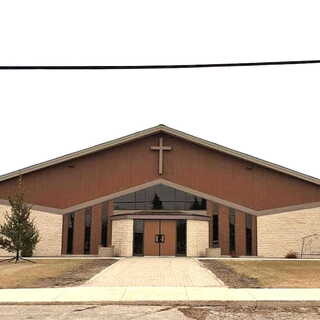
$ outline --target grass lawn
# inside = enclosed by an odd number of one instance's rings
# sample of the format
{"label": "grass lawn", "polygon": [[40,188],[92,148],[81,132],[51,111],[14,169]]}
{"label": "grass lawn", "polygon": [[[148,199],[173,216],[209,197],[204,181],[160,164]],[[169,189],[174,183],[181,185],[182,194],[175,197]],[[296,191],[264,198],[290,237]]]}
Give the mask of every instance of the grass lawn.
{"label": "grass lawn", "polygon": [[243,287],[280,288],[320,288],[320,261],[302,261],[296,260],[270,261],[266,260],[260,261],[239,261],[235,260],[205,260],[201,261],[202,264],[216,274],[227,286],[236,288]]}
{"label": "grass lawn", "polygon": [[108,266],[117,261],[116,260],[72,259],[47,259],[43,260],[32,260],[37,263],[21,262],[16,264],[11,262],[0,262],[0,289],[11,288],[40,288],[74,286],[80,285]]}

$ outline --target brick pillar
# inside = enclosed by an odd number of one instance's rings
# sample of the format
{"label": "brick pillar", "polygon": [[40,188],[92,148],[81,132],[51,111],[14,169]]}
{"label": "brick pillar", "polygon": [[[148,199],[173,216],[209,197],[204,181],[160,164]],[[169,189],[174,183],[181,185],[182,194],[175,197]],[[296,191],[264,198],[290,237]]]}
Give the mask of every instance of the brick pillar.
{"label": "brick pillar", "polygon": [[228,255],[229,253],[229,210],[226,206],[219,205],[219,237],[221,252],[222,255]]}
{"label": "brick pillar", "polygon": [[236,212],[235,219],[235,234],[236,250],[236,254],[239,256],[246,255],[246,214],[237,210]]}
{"label": "brick pillar", "polygon": [[90,254],[94,254],[94,255],[98,254],[98,250],[101,240],[101,214],[102,206],[100,203],[99,205],[93,206],[92,209],[91,231],[90,248]]}
{"label": "brick pillar", "polygon": [[209,217],[209,247],[211,247],[213,243],[213,231],[212,227],[213,211],[213,203],[211,201],[207,200],[207,214]]}
{"label": "brick pillar", "polygon": [[113,215],[113,202],[114,201],[110,200],[107,205],[108,209],[108,218],[107,229],[108,227],[107,234],[107,246],[111,246],[112,244],[112,222],[111,218]]}
{"label": "brick pillar", "polygon": [[253,256],[257,256],[258,255],[257,248],[257,216],[252,216],[252,254]]}
{"label": "brick pillar", "polygon": [[84,254],[84,246],[85,226],[85,210],[83,209],[76,212],[75,213],[74,229],[73,238],[73,254]]}
{"label": "brick pillar", "polygon": [[64,214],[63,216],[62,231],[62,244],[61,253],[63,254],[67,254],[67,250],[68,234],[68,226],[69,218],[68,214]]}

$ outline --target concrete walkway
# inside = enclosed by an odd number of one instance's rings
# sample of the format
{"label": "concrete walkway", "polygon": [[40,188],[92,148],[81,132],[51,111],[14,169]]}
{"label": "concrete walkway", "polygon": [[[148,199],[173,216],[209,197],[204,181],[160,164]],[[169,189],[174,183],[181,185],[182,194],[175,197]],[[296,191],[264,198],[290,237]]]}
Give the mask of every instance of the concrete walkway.
{"label": "concrete walkway", "polygon": [[125,258],[110,266],[85,283],[83,286],[125,287],[211,287],[220,287],[224,286],[223,282],[218,279],[212,272],[202,266],[196,259],[186,258],[148,257],[139,257],[137,258]]}
{"label": "concrete walkway", "polygon": [[133,258],[123,259],[107,268],[80,287],[31,289],[0,289],[0,305],[17,304],[126,304],[143,304],[162,305],[166,304],[181,305],[193,304],[200,305],[210,305],[237,304],[255,306],[261,305],[266,306],[287,305],[304,306],[320,306],[320,289],[233,289],[225,287],[210,271],[202,267],[196,259],[184,258]]}
{"label": "concrete walkway", "polygon": [[197,287],[90,287],[74,287],[70,288],[28,289],[4,289],[0,290],[0,305],[9,304],[111,304],[151,304],[155,305],[172,304],[191,304],[220,305],[234,303],[234,304],[264,306],[290,305],[301,306],[320,306],[320,289],[240,289]]}

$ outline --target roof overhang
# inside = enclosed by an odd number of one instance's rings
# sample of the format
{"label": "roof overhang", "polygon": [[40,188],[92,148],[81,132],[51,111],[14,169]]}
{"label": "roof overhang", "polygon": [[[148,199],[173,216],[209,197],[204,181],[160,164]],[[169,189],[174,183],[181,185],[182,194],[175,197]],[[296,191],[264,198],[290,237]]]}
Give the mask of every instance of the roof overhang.
{"label": "roof overhang", "polygon": [[130,142],[143,137],[162,132],[170,135],[175,136],[194,143],[212,150],[218,151],[250,162],[294,177],[320,186],[320,179],[298,172],[276,164],[263,160],[217,144],[191,135],[175,129],[166,126],[161,124],[157,126],[141,131],[110,141],[88,148],[75,152],[66,155],[28,167],[0,176],[0,182],[22,175],[51,166],[87,155],[114,147],[126,143]]}
{"label": "roof overhang", "polygon": [[[238,204],[191,188],[177,184],[166,179],[160,178],[132,187],[101,197],[69,207],[61,209],[60,208],[48,207],[35,204],[29,204],[33,210],[62,215],[82,210],[88,207],[94,206],[117,198],[124,195],[142,190],[156,185],[161,184],[174,188],[181,191],[189,193],[213,202],[251,215],[259,216],[268,215],[301,210],[315,208],[320,208],[320,202],[305,203],[300,205],[294,205],[286,207],[275,208],[266,210],[255,210]],[[9,200],[0,199],[0,205],[9,206]],[[125,211],[129,214],[136,213],[129,210]],[[118,210],[119,213],[124,214],[125,210]],[[204,213],[201,210],[198,214]],[[196,215],[194,211],[192,214]]]}

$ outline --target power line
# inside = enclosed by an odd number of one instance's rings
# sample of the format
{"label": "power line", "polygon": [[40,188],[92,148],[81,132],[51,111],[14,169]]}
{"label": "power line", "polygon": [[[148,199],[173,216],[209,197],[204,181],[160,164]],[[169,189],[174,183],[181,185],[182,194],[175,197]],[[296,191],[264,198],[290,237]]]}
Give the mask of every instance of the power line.
{"label": "power line", "polygon": [[289,65],[315,64],[319,64],[320,60],[293,60],[291,61],[273,61],[251,62],[220,63],[206,64],[187,64],[145,65],[56,65],[58,66],[50,65],[22,65],[12,66],[8,65],[0,66],[0,70],[121,70],[128,69],[126,70],[135,69],[180,69],[203,68],[212,68],[235,67],[249,67],[266,66]]}

